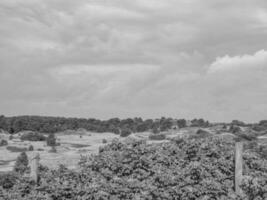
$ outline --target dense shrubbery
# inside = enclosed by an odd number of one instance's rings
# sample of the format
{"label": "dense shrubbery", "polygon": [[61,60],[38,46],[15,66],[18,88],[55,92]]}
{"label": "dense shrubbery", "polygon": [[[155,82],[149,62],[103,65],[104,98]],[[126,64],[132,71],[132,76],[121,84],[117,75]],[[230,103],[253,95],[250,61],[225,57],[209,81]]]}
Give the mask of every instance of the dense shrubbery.
{"label": "dense shrubbery", "polygon": [[12,152],[24,152],[28,150],[28,149],[24,147],[12,146],[7,146],[6,149]]}
{"label": "dense shrubbery", "polygon": [[[218,136],[216,137],[207,137],[202,139],[186,138],[178,138],[168,143],[147,145],[144,141],[138,141],[125,144],[115,140],[110,144],[103,147],[98,155],[94,155],[82,158],[80,162],[81,171],[75,171],[69,170],[62,166],[57,170],[48,170],[42,171],[40,184],[38,186],[32,185],[26,178],[20,178],[12,188],[2,190],[2,195],[12,199],[28,200],[43,199],[51,200],[82,199],[97,200],[116,199],[167,200],[171,199],[182,200],[204,200],[211,199],[218,200],[227,200],[242,199],[235,195],[233,188],[234,170],[233,153],[234,155],[234,142],[229,139],[223,139]],[[243,200],[257,199],[258,200],[265,200],[267,196],[267,160],[259,156],[257,152],[246,150],[244,154],[245,177],[242,186],[244,193]]]}
{"label": "dense shrubbery", "polygon": [[159,133],[157,134],[150,134],[149,137],[150,140],[165,140],[166,139],[166,135],[165,134],[161,134]]}
{"label": "dense shrubbery", "polygon": [[27,132],[23,134],[20,138],[20,139],[24,141],[24,140],[29,141],[45,141],[46,139],[46,138],[43,134],[36,132],[35,132],[29,131],[31,132]]}

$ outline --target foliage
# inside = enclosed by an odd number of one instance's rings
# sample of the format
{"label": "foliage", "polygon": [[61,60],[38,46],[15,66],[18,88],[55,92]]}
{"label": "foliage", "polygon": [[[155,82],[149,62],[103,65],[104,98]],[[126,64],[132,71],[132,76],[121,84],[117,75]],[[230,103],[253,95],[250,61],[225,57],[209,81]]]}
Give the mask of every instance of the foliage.
{"label": "foliage", "polygon": [[123,143],[116,139],[108,145],[104,146],[98,155],[85,156],[81,158],[79,171],[72,171],[63,166],[56,170],[49,170],[41,171],[41,180],[39,185],[32,185],[29,180],[21,177],[11,189],[2,191],[3,195],[8,197],[7,199],[31,200],[36,199],[61,200],[73,199],[106,200],[118,199],[165,200],[206,200],[210,199],[219,200],[230,200],[239,199],[248,200],[253,199],[262,200],[266,199],[267,191],[266,185],[267,169],[267,161],[259,156],[256,152],[247,149],[244,153],[245,176],[242,186],[244,193],[244,197],[239,197],[235,194],[233,189],[234,169],[234,141],[220,136],[200,138],[175,138],[171,142],[159,144],[148,144],[144,141],[134,141],[130,143]]}
{"label": "foliage", "polygon": [[120,134],[120,129],[127,128],[131,130],[131,132],[143,132],[152,130],[155,127],[162,131],[164,131],[172,128],[173,125],[179,126],[181,128],[186,126],[186,120],[182,119],[178,120],[163,117],[157,120],[149,119],[144,120],[140,117],[130,118],[124,119],[114,118],[107,120],[100,120],[92,118],[87,119],[83,118],[72,118],[56,117],[34,116],[26,116],[6,117],[2,115],[0,118],[0,128],[11,133],[17,133],[21,131],[28,130],[35,132],[49,133],[53,133],[60,132],[67,130],[73,130],[84,129],[88,131],[98,132],[100,133],[107,132],[111,132],[116,134]]}
{"label": "foliage", "polygon": [[209,122],[204,120],[205,119],[200,118],[202,119],[195,119],[191,120],[191,126],[194,127],[203,127],[204,128],[209,126]]}
{"label": "foliage", "polygon": [[166,139],[166,135],[164,134],[159,133],[157,134],[150,134],[149,137],[150,140],[165,140]]}
{"label": "foliage", "polygon": [[31,132],[27,132],[23,134],[20,138],[22,141],[45,141],[46,139],[46,137],[42,134],[37,132],[29,131]]}
{"label": "foliage", "polygon": [[57,153],[57,150],[55,146],[51,146],[51,149],[47,152],[52,153]]}
{"label": "foliage", "polygon": [[28,149],[29,151],[33,151],[34,149],[33,145],[30,145]]}
{"label": "foliage", "polygon": [[107,139],[102,139],[102,143],[104,144],[107,143]]}
{"label": "foliage", "polygon": [[10,173],[6,173],[0,174],[0,187],[1,187],[5,189],[9,189],[13,187],[16,182],[17,178],[18,178],[16,174],[12,172],[8,172]]}
{"label": "foliage", "polygon": [[0,147],[3,146],[9,145],[8,144],[7,140],[2,139],[1,141],[0,139]]}
{"label": "foliage", "polygon": [[127,128],[123,128],[121,131],[120,137],[121,136],[122,137],[126,137],[130,135],[131,134],[131,130]]}
{"label": "foliage", "polygon": [[211,133],[203,129],[199,129],[196,131],[196,135],[202,137],[212,136],[211,135]]}
{"label": "foliage", "polygon": [[29,163],[27,154],[24,152],[22,152],[17,158],[15,163],[15,167],[14,165],[13,171],[21,174],[24,174],[28,168],[28,165]]}
{"label": "foliage", "polygon": [[50,133],[46,140],[47,146],[52,146],[52,147],[57,145],[55,135],[54,133]]}
{"label": "foliage", "polygon": [[27,151],[27,148],[23,147],[11,146],[7,146],[6,149],[12,152],[23,152]]}

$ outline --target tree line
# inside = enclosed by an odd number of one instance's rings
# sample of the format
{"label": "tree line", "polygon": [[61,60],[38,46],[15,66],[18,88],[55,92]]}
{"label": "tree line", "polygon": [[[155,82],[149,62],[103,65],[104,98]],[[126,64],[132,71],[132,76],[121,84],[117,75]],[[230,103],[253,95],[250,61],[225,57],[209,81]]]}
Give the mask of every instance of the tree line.
{"label": "tree line", "polygon": [[177,119],[161,117],[160,119],[145,119],[145,120],[140,117],[130,118],[124,119],[114,118],[106,120],[102,120],[91,118],[88,119],[84,118],[73,118],[57,117],[35,116],[24,116],[6,117],[2,114],[0,117],[0,129],[4,130],[12,134],[15,133],[26,130],[28,130],[46,133],[53,133],[68,130],[87,129],[85,130],[92,131],[101,133],[104,132],[112,132],[118,134],[120,134],[122,130],[130,132],[138,132],[151,131],[155,133],[171,129],[182,128],[188,126],[192,126],[205,127],[209,126],[209,122],[202,119],[194,119],[190,121],[183,119]]}

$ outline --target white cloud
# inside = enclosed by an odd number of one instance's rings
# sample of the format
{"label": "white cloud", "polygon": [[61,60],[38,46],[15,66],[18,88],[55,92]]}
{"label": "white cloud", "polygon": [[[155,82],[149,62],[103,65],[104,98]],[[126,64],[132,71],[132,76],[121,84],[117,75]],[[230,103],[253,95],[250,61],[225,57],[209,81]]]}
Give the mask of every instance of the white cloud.
{"label": "white cloud", "polygon": [[217,60],[211,64],[208,70],[208,73],[216,73],[223,72],[225,71],[230,72],[234,70],[238,70],[240,71],[245,70],[248,68],[254,68],[267,67],[267,51],[263,50],[260,50],[253,55],[249,55],[235,56],[231,57],[227,55],[223,57],[219,57],[215,59]]}

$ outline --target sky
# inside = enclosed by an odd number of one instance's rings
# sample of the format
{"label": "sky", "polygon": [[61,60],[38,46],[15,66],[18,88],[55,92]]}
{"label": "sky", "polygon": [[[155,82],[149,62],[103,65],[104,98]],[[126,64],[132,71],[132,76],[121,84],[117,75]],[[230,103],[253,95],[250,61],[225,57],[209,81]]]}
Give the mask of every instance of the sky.
{"label": "sky", "polygon": [[41,115],[108,119],[114,117],[124,118],[129,117],[158,118],[162,116],[188,119],[203,118],[213,121],[229,121],[237,119],[252,123],[267,118],[267,0],[105,0],[0,0],[0,113],[7,116],[22,115]]}

